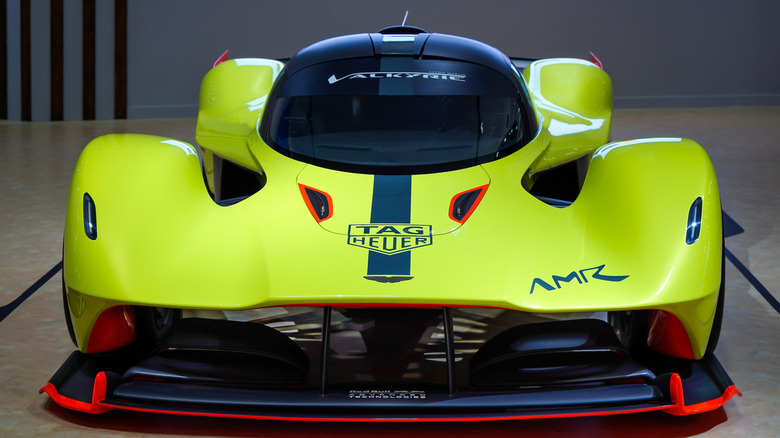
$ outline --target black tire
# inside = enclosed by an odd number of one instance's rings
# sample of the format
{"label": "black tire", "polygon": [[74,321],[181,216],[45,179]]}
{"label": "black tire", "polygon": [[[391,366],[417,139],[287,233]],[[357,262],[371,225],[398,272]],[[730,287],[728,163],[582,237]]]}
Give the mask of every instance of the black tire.
{"label": "black tire", "polygon": [[707,353],[714,353],[718,343],[721,331],[724,312],[725,300],[725,250],[725,243],[722,249],[722,256],[721,279],[718,296],[718,301],[716,306],[716,310],[706,350]]}
{"label": "black tire", "polygon": [[644,310],[634,310],[632,311],[618,311],[608,312],[608,321],[615,331],[618,338],[624,346],[632,355],[643,352],[647,350],[648,320],[648,311]]}
{"label": "black tire", "polygon": [[137,335],[136,346],[140,349],[147,350],[151,352],[163,345],[166,336],[175,324],[177,320],[181,318],[181,309],[176,309],[155,307],[137,306],[135,309],[135,315]]}
{"label": "black tire", "polygon": [[78,343],[76,339],[71,316],[69,308],[69,304],[67,294],[67,288],[64,279],[65,271],[64,264],[62,270],[61,280],[62,288],[62,297],[64,313],[67,328],[71,339],[74,345],[78,348]]}

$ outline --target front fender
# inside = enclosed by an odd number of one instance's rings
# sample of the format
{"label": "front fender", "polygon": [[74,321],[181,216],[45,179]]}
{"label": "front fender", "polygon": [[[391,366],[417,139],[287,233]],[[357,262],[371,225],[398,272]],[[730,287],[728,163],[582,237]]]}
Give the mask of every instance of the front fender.
{"label": "front fender", "polygon": [[[677,138],[651,138],[607,144],[594,152],[581,194],[573,206],[584,223],[588,235],[594,244],[611,245],[616,253],[632,254],[633,260],[625,261],[637,269],[637,276],[643,271],[656,273],[645,282],[650,294],[646,303],[638,302],[636,308],[665,310],[677,316],[687,331],[696,357],[704,355],[715,312],[721,279],[722,261],[722,215],[717,181],[711,161],[702,147],[692,140]],[[701,226],[699,238],[693,243],[686,243],[686,228],[693,203],[701,197]]]}
{"label": "front fender", "polygon": [[[241,239],[231,235],[231,223],[241,220],[241,206],[221,207],[211,200],[205,187],[197,154],[189,144],[168,138],[129,134],[116,134],[101,137],[91,142],[83,151],[75,169],[69,195],[64,242],[64,273],[74,330],[80,346],[86,346],[86,339],[100,312],[115,304],[126,304],[164,306],[188,300],[196,290],[220,294],[224,288],[250,288],[266,290],[263,260],[248,266],[241,248],[224,249],[213,231],[222,227],[221,235]],[[92,240],[85,229],[85,194],[93,201],[97,235]],[[261,252],[258,238],[249,237],[254,244],[254,253]],[[244,279],[240,285],[231,283],[237,276]],[[222,272],[226,275],[207,275],[206,271]],[[230,296],[224,296],[225,305],[231,306]]]}

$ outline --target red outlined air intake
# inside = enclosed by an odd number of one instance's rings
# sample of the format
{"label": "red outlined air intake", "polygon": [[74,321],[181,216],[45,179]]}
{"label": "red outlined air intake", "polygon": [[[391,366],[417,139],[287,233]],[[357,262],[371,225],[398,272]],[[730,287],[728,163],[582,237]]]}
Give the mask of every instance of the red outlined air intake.
{"label": "red outlined air intake", "polygon": [[452,198],[450,205],[449,215],[451,219],[462,224],[470,217],[482,199],[489,185],[484,185],[458,194]]}
{"label": "red outlined air intake", "polygon": [[332,217],[333,213],[333,204],[331,196],[324,192],[307,186],[302,184],[299,184],[300,191],[307,206],[312,215],[318,223],[326,220]]}

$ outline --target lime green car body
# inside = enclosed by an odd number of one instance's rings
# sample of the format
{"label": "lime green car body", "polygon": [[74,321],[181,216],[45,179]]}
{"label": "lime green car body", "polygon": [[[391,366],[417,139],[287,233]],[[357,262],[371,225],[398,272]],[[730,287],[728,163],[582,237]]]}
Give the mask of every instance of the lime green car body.
{"label": "lime green car body", "polygon": [[[374,175],[330,169],[283,156],[264,142],[258,130],[271,87],[283,65],[275,60],[229,60],[212,68],[202,83],[197,133],[202,155],[191,145],[169,138],[124,134],[100,137],[87,146],[78,161],[70,191],[64,242],[64,273],[68,309],[79,350],[89,353],[93,329],[101,314],[120,305],[189,309],[237,310],[276,306],[290,306],[491,307],[537,313],[652,310],[675,316],[683,326],[694,359],[704,357],[717,308],[722,276],[722,240],[721,209],[715,173],[706,152],[694,141],[678,138],[654,138],[610,143],[612,88],[607,73],[590,62],[571,59],[536,60],[521,74],[534,105],[538,128],[530,142],[510,155],[486,163],[457,170],[412,175],[409,223],[371,223]],[[545,171],[582,158],[590,163],[580,192],[572,204],[561,208],[532,195],[529,189]],[[263,189],[232,205],[218,205],[208,193],[217,190],[216,159],[224,159],[257,174]],[[401,281],[369,279],[367,261],[371,252],[387,255],[407,253],[410,260],[408,276]],[[459,194],[486,186],[477,205],[462,221],[451,217],[452,203]],[[306,202],[305,186],[330,196],[330,216],[321,221]],[[692,205],[700,198],[700,234],[694,243],[685,242]],[[85,231],[85,193],[91,198],[97,230],[94,240]]]}
{"label": "lime green car body", "polygon": [[117,409],[204,416],[312,421],[473,421],[562,417],[660,411],[682,416],[716,409],[739,392],[713,353],[719,337],[724,305],[723,227],[716,176],[706,152],[693,140],[671,137],[611,141],[612,84],[599,62],[574,59],[512,60],[483,42],[396,25],[376,32],[339,37],[312,44],[287,61],[221,58],[202,80],[195,146],[175,139],[135,134],[105,135],[88,144],[77,163],[69,197],[64,244],[63,289],[66,321],[77,348],[41,389],[62,407],[92,414]]}

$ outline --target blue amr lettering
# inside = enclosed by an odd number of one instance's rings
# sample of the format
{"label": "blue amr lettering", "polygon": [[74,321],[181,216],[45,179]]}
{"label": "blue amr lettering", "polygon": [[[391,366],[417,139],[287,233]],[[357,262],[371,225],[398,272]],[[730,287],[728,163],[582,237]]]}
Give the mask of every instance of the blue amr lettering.
{"label": "blue amr lettering", "polygon": [[629,277],[628,275],[624,276],[610,276],[601,274],[601,272],[605,266],[603,263],[602,265],[592,268],[585,269],[578,271],[586,283],[588,281],[585,272],[590,271],[597,270],[591,277],[593,279],[605,281],[615,282],[619,282]]}
{"label": "blue amr lettering", "polygon": [[589,283],[589,277],[585,274],[595,271],[590,276],[590,280],[596,280],[612,282],[619,282],[624,280],[629,277],[628,275],[622,276],[614,276],[602,274],[601,271],[605,268],[605,264],[596,267],[583,269],[578,271],[573,271],[565,276],[552,275],[551,279],[554,286],[538,277],[533,279],[530,290],[530,294],[533,294],[535,288],[539,286],[548,291],[559,290],[564,286],[560,283],[570,283],[575,280],[580,284]]}
{"label": "blue amr lettering", "polygon": [[564,277],[553,275],[552,278],[557,288],[560,289],[561,287],[559,282],[563,281],[568,283],[575,279],[580,283],[578,284],[582,284],[582,281],[579,276],[578,276],[576,271],[572,271],[568,276]]}
{"label": "blue amr lettering", "polygon": [[549,291],[551,291],[557,289],[550,285],[539,278],[534,278],[533,282],[531,287],[530,294],[532,294],[536,285],[538,285]]}

